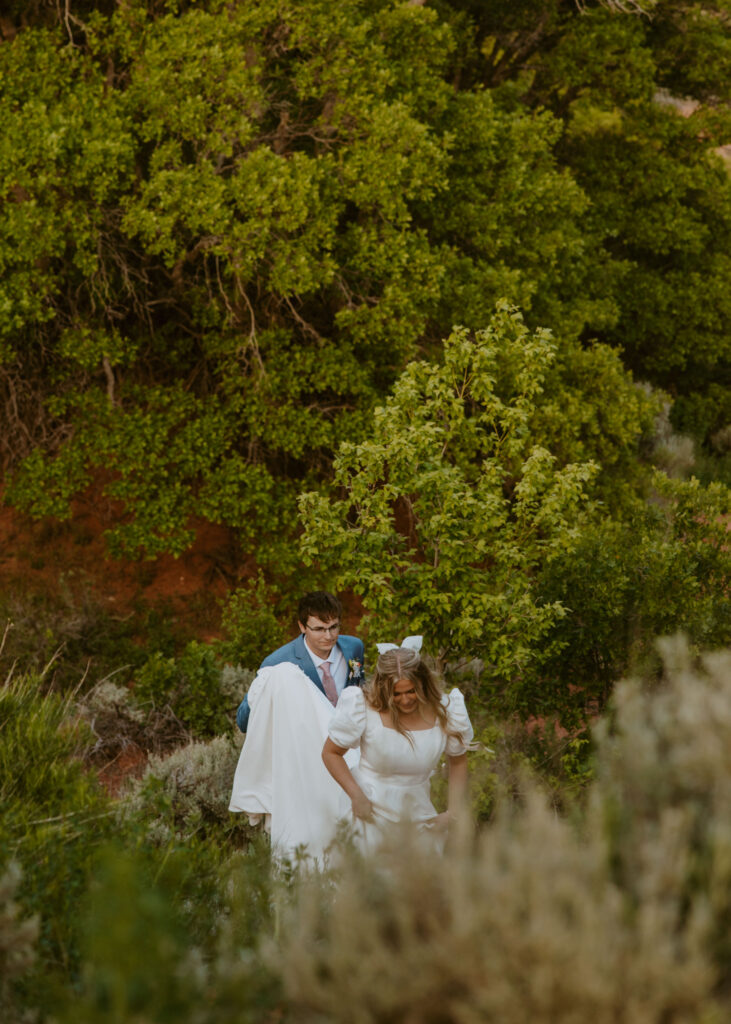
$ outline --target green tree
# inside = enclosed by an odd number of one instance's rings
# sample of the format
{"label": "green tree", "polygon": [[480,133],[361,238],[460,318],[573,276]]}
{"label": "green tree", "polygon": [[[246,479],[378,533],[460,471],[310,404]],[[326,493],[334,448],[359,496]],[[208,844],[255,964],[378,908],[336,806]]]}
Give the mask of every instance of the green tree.
{"label": "green tree", "polygon": [[[561,0],[485,4],[456,0],[446,6],[460,14],[464,74],[471,85],[485,84],[496,97],[511,97],[519,109],[548,110],[564,125],[553,154],[589,200],[581,234],[604,252],[603,278],[586,295],[603,299],[607,316],[581,333],[582,341],[592,336],[621,349],[625,363],[638,377],[666,389],[677,401],[672,418],[682,428],[706,436],[728,424],[728,402],[712,391],[728,393],[731,380],[728,322],[730,312],[727,282],[731,265],[731,180],[717,150],[731,141],[729,94],[731,59],[731,4],[726,0],[687,4],[673,0],[643,3],[577,3]],[[539,308],[539,322],[555,324],[555,313]]]}
{"label": "green tree", "polygon": [[638,458],[657,397],[634,385],[610,349],[599,346],[577,353],[573,347],[556,345],[546,331],[530,332],[517,310],[501,306],[486,329],[473,336],[459,328],[445,341],[443,362],[413,362],[400,377],[384,407],[377,409],[369,436],[359,444],[341,444],[331,496],[309,493],[300,499],[304,555],[329,571],[334,586],[352,588],[364,601],[366,630],[385,640],[420,631],[441,661],[482,658],[481,697],[496,710],[559,716],[570,727],[605,704],[616,678],[654,658],[654,638],[683,629],[697,646],[720,646],[731,641],[728,593],[731,576],[727,523],[731,505],[729,489],[719,483],[704,489],[697,481],[673,481]]}
{"label": "green tree", "polygon": [[[571,551],[579,541],[581,516],[600,468],[578,421],[573,438],[580,460],[561,458],[561,444],[546,448],[559,397],[546,394],[558,348],[547,331],[530,332],[517,311],[503,304],[484,331],[457,330],[445,341],[443,362],[413,362],[401,375],[385,405],[376,410],[369,435],[361,444],[343,443],[336,459],[332,496],[310,493],[300,498],[304,556],[329,566],[334,586],[351,588],[362,597],[369,631],[396,640],[408,632],[424,632],[428,648],[442,659],[484,658],[486,697],[493,688],[504,708],[522,706],[525,691],[543,661],[556,651],[549,636],[567,611],[561,601],[541,599],[537,586],[538,571],[554,558]],[[624,392],[615,393],[614,401],[627,407],[622,444],[637,443],[642,431],[635,388],[625,380]],[[543,435],[536,428],[543,416]]]}
{"label": "green tree", "polygon": [[603,339],[622,348],[625,362],[635,373],[677,394],[706,390],[710,382],[728,374],[731,353],[726,326],[731,312],[727,283],[731,266],[731,186],[726,169],[712,148],[731,137],[731,118],[711,129],[703,108],[686,118],[658,90],[666,83],[676,85],[677,78],[663,74],[663,52],[658,50],[654,25],[637,18],[618,18],[604,12],[594,12],[576,22],[544,61],[543,88],[556,98],[566,122],[566,134],[559,153],[592,200],[590,217],[615,257],[626,269],[617,297],[619,316],[612,328],[599,333]]}
{"label": "green tree", "polygon": [[232,6],[213,1],[194,5],[128,3],[110,13],[82,7],[69,35],[26,29],[0,49],[3,133],[0,168],[6,202],[0,226],[0,256],[7,270],[2,317],[2,381],[11,409],[30,381],[36,425],[29,438],[26,421],[10,424],[5,455],[18,466],[7,496],[36,516],[70,514],[70,501],[94,482],[117,503],[120,515],[110,540],[117,553],[181,551],[191,542],[191,516],[232,525],[246,550],[257,546],[261,563],[288,571],[288,545],[276,542],[294,529],[296,493],[326,476],[338,441],[360,437],[370,410],[408,360],[437,347],[453,322],[482,323],[500,294],[548,310],[564,334],[575,334],[610,315],[596,293],[592,248],[581,236],[584,196],[552,156],[558,124],[548,115],[502,106],[483,90],[463,94],[451,77],[455,40],[451,27],[430,8],[373,0],[340,4],[270,0]]}

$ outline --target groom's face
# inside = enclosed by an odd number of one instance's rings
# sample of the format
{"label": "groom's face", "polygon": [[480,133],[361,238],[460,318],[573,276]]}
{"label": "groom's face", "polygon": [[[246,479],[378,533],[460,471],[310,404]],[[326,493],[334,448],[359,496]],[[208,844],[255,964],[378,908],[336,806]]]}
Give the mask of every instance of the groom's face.
{"label": "groom's face", "polygon": [[306,642],[314,654],[323,659],[328,657],[338,637],[341,623],[336,619],[322,620],[316,616],[310,615],[306,623],[299,622],[300,629],[305,635]]}

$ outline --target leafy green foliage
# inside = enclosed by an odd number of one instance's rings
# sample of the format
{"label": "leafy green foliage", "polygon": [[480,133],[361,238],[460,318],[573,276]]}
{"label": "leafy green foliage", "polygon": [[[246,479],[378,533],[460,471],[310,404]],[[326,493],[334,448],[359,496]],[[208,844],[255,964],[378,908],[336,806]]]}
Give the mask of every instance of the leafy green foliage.
{"label": "leafy green foliage", "polygon": [[[731,139],[731,118],[716,115],[719,95],[710,96],[707,76],[712,67],[717,89],[723,90],[731,49],[720,28],[731,14],[728,4],[703,4],[704,12],[672,3],[658,5],[658,18],[622,18],[597,8],[566,22],[561,36],[536,59],[535,93],[565,120],[566,132],[558,151],[560,158],[590,198],[589,222],[622,271],[621,286],[615,290],[618,319],[598,332],[601,339],[622,347],[625,362],[636,374],[670,390],[674,394],[702,393],[721,376],[727,386],[729,351],[726,327],[730,311],[727,284],[730,264],[731,186],[725,166],[711,150]],[[683,49],[688,62],[684,75],[678,57]]]}
{"label": "leafy green foliage", "polygon": [[[409,359],[436,350],[453,323],[483,324],[502,295],[521,305],[531,326],[548,323],[564,341],[597,337],[620,349],[632,371],[702,406],[711,386],[727,391],[730,182],[712,149],[729,138],[721,82],[729,60],[728,2],[576,6],[563,0],[480,5],[464,0],[432,7],[350,0],[335,11],[323,0],[262,0],[230,9],[216,1],[168,4],[137,1],[112,11],[107,3],[81,3],[74,18],[57,16],[61,34],[28,26],[2,48],[3,131],[0,248],[6,293],[0,305],[6,409],[24,409],[8,423],[7,458],[18,467],[6,496],[38,516],[68,516],[72,499],[94,477],[119,504],[120,520],[109,536],[114,551],[134,555],[186,550],[193,515],[231,525],[269,573],[291,570],[297,494],[326,479],[337,443],[362,438],[370,412]],[[714,394],[711,409],[677,419],[711,433],[723,428],[726,404]],[[702,104],[689,120],[657,100],[675,91]],[[35,7],[30,23],[51,22]]]}
{"label": "leafy green foliage", "polygon": [[[11,273],[4,362],[9,393],[31,378],[42,396],[43,418],[30,445],[15,422],[13,462],[25,455],[6,496],[36,516],[68,516],[72,497],[102,475],[105,494],[119,502],[120,522],[109,535],[114,552],[135,555],[187,548],[192,515],[231,525],[268,571],[290,568],[297,492],[321,481],[339,441],[360,437],[373,404],[421,347],[436,347],[454,322],[482,323],[502,294],[540,312],[568,336],[613,318],[593,244],[582,231],[587,199],[553,156],[560,126],[550,115],[503,104],[485,91],[461,92],[448,76],[456,45],[451,26],[428,7],[372,0],[337,5],[261,0],[229,10],[214,2],[170,7],[133,3],[73,24],[81,43],[69,56],[51,34],[27,29],[0,53],[2,81],[20,83],[6,88],[7,153],[0,160],[8,220],[0,235]],[[56,122],[65,125],[72,109],[84,115],[61,149],[52,144]],[[23,127],[37,106],[46,112],[26,138]],[[36,231],[38,218],[61,225],[55,234]],[[49,84],[34,86],[37,67],[47,67]],[[36,228],[18,226],[34,212]]]}
{"label": "leafy green foliage", "polygon": [[[97,302],[105,298],[99,272],[98,241],[103,229],[105,208],[132,171],[132,147],[115,98],[105,97],[103,75],[73,50],[56,48],[53,37],[41,32],[20,33],[11,45],[3,46],[0,66],[3,100],[1,167],[4,202],[0,221],[1,257],[4,270],[0,301],[0,337],[6,359],[12,337],[23,337],[57,316],[55,298],[63,273],[86,278]],[[73,344],[74,322],[68,317],[62,337],[67,348],[82,350],[81,365],[108,356],[114,362],[124,362],[123,353],[113,351],[114,338],[94,339],[91,324],[76,323],[77,336]]]}
{"label": "leafy green foliage", "polygon": [[587,711],[604,705],[615,679],[652,654],[653,637],[683,629],[698,645],[721,646],[731,640],[727,595],[731,571],[727,547],[728,489],[720,483],[703,489],[697,481],[673,482],[662,473],[642,472],[638,455],[659,405],[656,397],[634,386],[619,368],[613,353],[600,346],[578,352],[568,345],[556,359],[556,346],[544,331],[531,334],[516,311],[502,307],[484,332],[457,331],[445,342],[443,363],[413,363],[398,381],[387,404],[375,414],[371,437],[359,445],[343,445],[335,464],[335,487],[331,499],[312,493],[301,498],[304,555],[329,568],[335,586],[351,587],[363,597],[367,628],[397,639],[407,632],[424,632],[433,651],[446,660],[481,658],[486,663],[480,683],[482,698],[503,711],[559,716],[575,729]]}
{"label": "leafy green foliage", "polygon": [[605,706],[616,680],[639,669],[649,671],[657,662],[653,638],[683,631],[697,648],[723,647],[731,642],[731,611],[726,596],[731,579],[731,556],[728,546],[728,518],[731,507],[731,491],[719,482],[704,489],[695,479],[688,482],[672,481],[659,472],[655,478],[657,493],[652,504],[636,504],[632,513],[620,520],[604,520],[587,527],[575,548],[551,561],[542,577],[542,599],[562,602],[569,612],[554,628],[553,638],[560,653],[547,661],[541,681],[532,696],[535,713],[559,713],[566,724],[573,727],[588,706],[595,711]]}
{"label": "leafy green foliage", "polygon": [[231,710],[227,696],[222,688],[220,663],[214,647],[191,640],[178,657],[167,657],[159,652],[154,653],[140,669],[136,675],[134,687],[135,699],[141,705],[149,704],[155,709],[168,708],[183,725],[196,737],[209,737],[228,730]]}
{"label": "leafy green foliage", "polygon": [[286,639],[286,632],[283,628],[282,621],[292,617],[292,609],[289,605],[289,596],[285,597],[265,580],[263,574],[259,574],[231,593],[223,610],[222,627],[228,639],[220,644],[221,656],[236,664],[257,667],[265,655],[283,644]]}
{"label": "leafy green foliage", "polygon": [[383,636],[401,637],[405,631],[426,633],[430,648],[443,658],[482,657],[487,664],[485,681],[516,700],[525,674],[546,656],[545,637],[565,611],[560,602],[539,601],[534,586],[535,571],[544,561],[576,544],[578,515],[587,498],[587,488],[599,467],[590,461],[560,465],[552,452],[540,445],[530,428],[556,348],[547,331],[529,332],[518,312],[503,306],[487,328],[472,338],[466,330],[456,330],[444,344],[444,363],[415,362],[403,373],[386,405],[376,411],[370,438],[359,445],[342,445],[334,467],[336,489],[332,500],[314,493],[301,497],[304,554],[331,567],[336,585],[349,586],[362,596],[368,619]]}
{"label": "leafy green foliage", "polygon": [[731,119],[728,112],[731,6],[724,0],[689,5],[681,2],[575,4],[562,0],[481,4],[466,0],[453,0],[443,9],[461,12],[453,22],[460,27],[462,69],[473,91],[483,85],[500,103],[512,103],[518,110],[549,111],[564,124],[553,150],[558,166],[589,201],[581,226],[581,244],[590,244],[591,259],[577,290],[564,266],[554,287],[536,295],[537,322],[559,327],[556,310],[542,304],[564,285],[580,292],[582,301],[602,304],[604,315],[586,319],[580,338],[595,336],[622,350],[624,362],[639,378],[700,403],[711,386],[729,387],[728,309],[729,233],[731,182],[716,149],[731,141]]}

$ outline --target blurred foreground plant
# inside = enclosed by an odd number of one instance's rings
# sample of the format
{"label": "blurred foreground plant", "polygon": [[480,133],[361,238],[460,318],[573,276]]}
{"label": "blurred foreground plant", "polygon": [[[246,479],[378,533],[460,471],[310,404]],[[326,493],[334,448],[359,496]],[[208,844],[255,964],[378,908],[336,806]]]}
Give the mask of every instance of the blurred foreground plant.
{"label": "blurred foreground plant", "polygon": [[[216,873],[217,891],[213,900],[205,900],[202,888],[195,889],[195,877],[186,866],[187,855],[182,851],[153,876],[146,858],[110,847],[80,915],[86,954],[81,982],[76,991],[67,991],[57,1007],[57,1018],[64,1024],[127,1024],[131,1021],[182,1024],[259,1024],[280,1000],[279,972],[270,969],[258,956],[258,937],[272,931],[273,885],[265,847],[256,844],[245,853],[236,855],[220,873]],[[193,889],[181,900],[181,878],[193,883]],[[199,918],[198,926],[191,930],[191,913]],[[191,909],[194,900],[202,905]]]}
{"label": "blurred foreground plant", "polygon": [[14,1024],[22,1019],[22,1015],[18,1008],[14,990],[14,982],[28,971],[35,958],[35,944],[38,933],[38,918],[21,919],[20,909],[14,899],[20,880],[21,872],[17,863],[11,862],[0,876],[0,1013],[5,1024]]}
{"label": "blurred foreground plant", "polygon": [[685,1024],[726,1020],[731,1010],[729,936],[731,863],[731,655],[713,655],[694,666],[686,644],[677,642],[663,646],[666,680],[656,691],[633,681],[618,687],[614,714],[598,732],[597,779],[590,788],[586,813],[578,824],[560,818],[548,806],[535,783],[525,783],[520,802],[504,802],[493,822],[474,842],[463,831],[445,858],[424,859],[402,834],[382,857],[341,873],[335,895],[316,878],[306,882],[284,920],[282,944],[269,944],[270,962],[281,968],[292,1021],[342,1020],[354,1024],[473,1022],[552,1024]]}

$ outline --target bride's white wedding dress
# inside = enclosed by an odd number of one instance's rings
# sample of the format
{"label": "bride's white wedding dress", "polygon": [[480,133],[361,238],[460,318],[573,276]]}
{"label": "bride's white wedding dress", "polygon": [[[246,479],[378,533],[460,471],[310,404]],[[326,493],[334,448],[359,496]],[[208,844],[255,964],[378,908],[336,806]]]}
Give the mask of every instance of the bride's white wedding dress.
{"label": "bride's white wedding dress", "polygon": [[[270,833],[273,858],[278,861],[313,860],[320,868],[327,863],[327,848],[335,837],[339,820],[351,818],[350,800],[326,770],[321,756],[329,725],[335,710],[327,698],[297,666],[285,663],[259,670],[247,694],[251,712],[247,733],[235,774],[229,810],[248,814],[252,824],[262,820]],[[353,751],[347,759],[351,767],[358,761],[357,752]]]}
{"label": "bride's white wedding dress", "polygon": [[[437,815],[430,794],[430,778],[444,753],[450,756],[459,756],[466,751],[473,738],[473,731],[461,692],[456,688],[442,698],[450,731],[459,734],[460,738],[446,735],[438,723],[428,729],[409,731],[410,739],[383,723],[380,713],[369,707],[361,690],[353,686],[343,691],[329,725],[328,733],[332,741],[341,748],[360,748],[360,760],[356,767],[351,767],[354,777],[373,805],[373,822],[357,822],[356,837],[363,851],[374,852],[382,841],[384,829],[392,822],[411,821],[424,832],[429,833],[428,821]],[[436,836],[432,845],[438,847],[441,840]]]}

